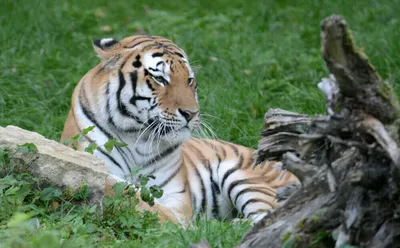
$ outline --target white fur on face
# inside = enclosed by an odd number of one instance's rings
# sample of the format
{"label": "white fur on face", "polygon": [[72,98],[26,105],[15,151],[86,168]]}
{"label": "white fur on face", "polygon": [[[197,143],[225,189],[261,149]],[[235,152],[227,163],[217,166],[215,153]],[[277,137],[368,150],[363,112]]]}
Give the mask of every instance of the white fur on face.
{"label": "white fur on face", "polygon": [[[152,57],[152,52],[148,52],[144,54],[143,64],[145,69],[147,69],[150,73],[152,75],[156,77],[159,76],[163,77],[169,84],[170,82],[170,68],[169,64],[165,62],[162,58],[163,57]],[[160,84],[161,83],[156,80],[156,82]],[[160,85],[164,86],[163,84]]]}

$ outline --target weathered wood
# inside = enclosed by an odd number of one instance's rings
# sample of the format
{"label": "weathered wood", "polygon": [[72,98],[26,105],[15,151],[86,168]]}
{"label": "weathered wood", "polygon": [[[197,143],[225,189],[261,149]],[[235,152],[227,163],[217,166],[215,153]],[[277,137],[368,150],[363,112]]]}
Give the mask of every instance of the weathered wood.
{"label": "weathered wood", "polygon": [[379,75],[375,69],[369,62],[367,56],[359,49],[355,47],[351,34],[343,17],[337,15],[333,15],[323,20],[321,24],[321,39],[322,55],[330,72],[335,76],[338,86],[343,97],[348,98],[349,101],[345,101],[345,105],[351,109],[356,109],[360,108],[369,114],[375,117],[384,123],[390,123],[397,119],[400,115],[400,104],[392,88]]}
{"label": "weathered wood", "polygon": [[257,161],[279,159],[284,163],[283,168],[297,175],[303,186],[294,192],[284,203],[250,230],[238,247],[318,247],[340,247],[344,245],[355,245],[361,247],[400,247],[400,148],[400,105],[391,87],[384,82],[365,56],[354,44],[344,19],[337,15],[332,15],[321,22],[321,37],[322,55],[331,74],[328,78],[323,79],[317,86],[325,94],[327,115],[314,117],[310,119],[303,115],[281,110],[273,110],[266,113],[265,128],[256,153]]}
{"label": "weathered wood", "polygon": [[295,151],[299,141],[299,135],[308,131],[311,120],[307,115],[295,113],[277,108],[278,109],[270,109],[265,115],[265,128],[262,134],[262,138],[259,142],[258,150],[255,153],[257,164],[268,159],[270,160],[275,159],[279,160],[285,152]]}

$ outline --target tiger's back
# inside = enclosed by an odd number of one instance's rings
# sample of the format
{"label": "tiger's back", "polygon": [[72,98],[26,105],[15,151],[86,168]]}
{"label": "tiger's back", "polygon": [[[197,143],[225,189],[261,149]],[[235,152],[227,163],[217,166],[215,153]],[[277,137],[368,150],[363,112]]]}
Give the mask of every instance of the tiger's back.
{"label": "tiger's back", "polygon": [[[89,126],[96,126],[95,130],[84,135],[85,141],[77,146],[81,151],[92,142],[96,142],[98,147],[94,154],[107,164],[110,174],[122,180],[135,181],[138,177],[132,177],[132,170],[140,167],[140,174],[151,174],[156,177],[149,182],[149,186],[157,185],[163,189],[164,194],[150,210],[163,212],[170,220],[183,222],[205,212],[207,216],[221,218],[235,217],[237,212],[242,214],[247,218],[258,220],[266,214],[266,210],[276,206],[275,189],[297,180],[291,173],[285,173],[273,167],[274,161],[261,168],[257,165],[254,169],[253,150],[245,147],[221,141],[194,138],[190,138],[190,132],[199,127],[200,117],[197,96],[197,83],[184,51],[167,39],[156,36],[132,36],[119,41],[112,39],[95,40],[93,46],[102,62],[87,73],[76,87],[72,97],[72,105],[64,127],[61,142]],[[110,154],[100,145],[114,138],[126,143],[128,147],[117,147]]]}

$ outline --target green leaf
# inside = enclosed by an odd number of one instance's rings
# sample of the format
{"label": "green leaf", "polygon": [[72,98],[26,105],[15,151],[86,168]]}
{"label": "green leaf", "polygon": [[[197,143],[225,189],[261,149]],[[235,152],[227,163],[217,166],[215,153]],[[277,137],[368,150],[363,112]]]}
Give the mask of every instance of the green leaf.
{"label": "green leaf", "polygon": [[91,213],[96,213],[97,209],[97,205],[94,205],[90,207],[88,212]]}
{"label": "green leaf", "polygon": [[136,195],[136,191],[135,187],[129,187],[128,191],[128,195],[131,196],[135,196]]}
{"label": "green leaf", "polygon": [[35,144],[31,143],[26,143],[22,145],[18,145],[17,148],[17,150],[23,153],[30,153],[28,152],[37,153],[38,151],[38,150]]}
{"label": "green leaf", "polygon": [[87,233],[92,233],[96,231],[97,227],[97,225],[93,223],[89,223],[85,225],[84,228],[84,232]]}
{"label": "green leaf", "polygon": [[141,175],[140,178],[140,185],[145,186],[146,186],[150,179],[155,179],[156,177],[152,175]]}
{"label": "green leaf", "polygon": [[17,191],[21,188],[17,186],[14,186],[9,188],[5,191],[4,195],[7,196],[15,195]]}
{"label": "green leaf", "polygon": [[21,185],[21,187],[16,194],[15,200],[14,204],[18,204],[23,202],[25,198],[31,191],[31,185],[28,183]]}
{"label": "green leaf", "polygon": [[9,150],[8,148],[4,148],[0,150],[0,164],[4,164],[5,165],[9,164],[10,159],[9,158]]}
{"label": "green leaf", "polygon": [[82,185],[75,193],[73,197],[75,199],[73,200],[82,201],[87,200],[89,196],[90,190],[89,186],[87,185]]}
{"label": "green leaf", "polygon": [[154,206],[155,202],[154,204],[154,199],[152,196],[147,202],[150,206]]}
{"label": "green leaf", "polygon": [[113,185],[113,189],[117,197],[118,196],[122,196],[123,192],[127,185],[127,183],[123,182],[118,182]]}
{"label": "green leaf", "polygon": [[91,142],[85,149],[86,152],[93,154],[97,147],[97,144],[95,142]]}
{"label": "green leaf", "polygon": [[94,131],[92,130],[96,127],[94,126],[90,126],[88,127],[84,129],[83,129],[82,133],[85,135],[87,135],[90,131]]}
{"label": "green leaf", "polygon": [[85,140],[84,136],[78,136],[80,137],[76,140],[79,142],[84,142]]}
{"label": "green leaf", "polygon": [[150,187],[150,190],[152,194],[155,198],[161,198],[163,194],[163,190],[156,185],[154,185]]}
{"label": "green leaf", "polygon": [[75,141],[79,139],[81,135],[80,133],[77,134],[71,137],[72,140]]}
{"label": "green leaf", "polygon": [[40,194],[40,200],[45,201],[49,201],[57,198],[61,196],[61,191],[55,188],[53,188],[49,187],[42,190]]}
{"label": "green leaf", "polygon": [[146,202],[149,202],[151,198],[151,194],[149,193],[151,193],[149,189],[145,187],[142,187],[140,191],[140,195],[142,200]]}
{"label": "green leaf", "polygon": [[119,142],[115,139],[117,138],[114,138],[109,140],[104,144],[105,149],[110,153],[111,153],[114,147],[125,147],[129,145],[123,142]]}
{"label": "green leaf", "polygon": [[124,142],[120,142],[116,141],[114,142],[114,146],[119,147],[127,147],[128,145],[128,144]]}
{"label": "green leaf", "polygon": [[67,146],[72,142],[72,138],[73,137],[69,138],[63,141],[62,144],[66,146]]}
{"label": "green leaf", "polygon": [[112,152],[114,145],[115,140],[116,142],[116,138],[112,139],[111,139],[107,141],[104,145],[105,149],[110,153]]}
{"label": "green leaf", "polygon": [[143,170],[143,168],[136,167],[136,168],[131,169],[131,172],[126,176],[131,177],[137,175],[139,171]]}
{"label": "green leaf", "polygon": [[10,227],[15,227],[20,226],[23,222],[27,221],[30,217],[30,215],[23,213],[15,213],[15,215],[8,221],[7,226]]}

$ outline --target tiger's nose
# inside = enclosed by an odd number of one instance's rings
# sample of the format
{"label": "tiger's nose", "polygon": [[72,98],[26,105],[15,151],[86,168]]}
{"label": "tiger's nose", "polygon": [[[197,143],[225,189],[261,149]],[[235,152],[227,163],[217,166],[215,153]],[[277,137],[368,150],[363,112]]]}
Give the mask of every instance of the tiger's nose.
{"label": "tiger's nose", "polygon": [[178,109],[178,111],[186,120],[188,122],[194,118],[198,113],[200,111],[193,111]]}

